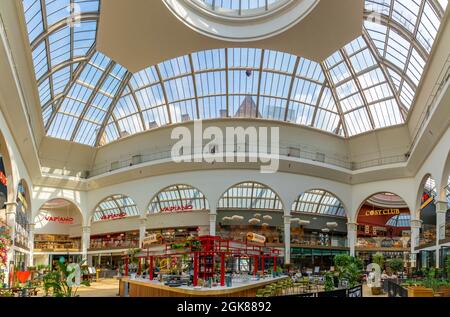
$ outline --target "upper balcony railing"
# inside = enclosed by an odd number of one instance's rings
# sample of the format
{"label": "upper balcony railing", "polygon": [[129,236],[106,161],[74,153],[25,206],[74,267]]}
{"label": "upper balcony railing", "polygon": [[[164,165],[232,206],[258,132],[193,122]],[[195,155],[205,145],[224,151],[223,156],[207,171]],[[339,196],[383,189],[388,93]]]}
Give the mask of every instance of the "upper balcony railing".
{"label": "upper balcony railing", "polygon": [[[309,146],[297,145],[281,145],[279,148],[279,160],[294,160],[298,159],[316,163],[323,164],[352,171],[373,167],[406,162],[407,158],[403,155],[390,156],[359,162],[352,162],[345,158],[335,155],[324,153]],[[142,164],[171,159],[173,160],[182,158],[188,161],[194,157],[187,155],[180,155],[176,157],[172,157],[172,146],[164,148],[159,148],[135,154],[131,154],[125,159],[101,163],[94,165],[90,171],[86,172],[75,171],[63,168],[59,169],[44,167],[42,172],[47,175],[70,176],[84,178],[88,178],[102,175],[119,170]],[[226,152],[226,145],[221,153],[218,148],[215,148],[215,155],[229,156],[250,157],[261,156],[259,153],[250,151],[248,144],[236,144],[233,152]],[[194,155],[201,155],[203,148],[193,149]],[[264,154],[265,157],[275,158],[274,154]],[[46,162],[50,164],[57,166],[59,162]],[[263,149],[262,153],[266,152]]]}
{"label": "upper balcony railing", "polygon": [[437,104],[436,102],[447,83],[450,79],[450,54],[449,54],[443,66],[435,84],[427,100],[426,105],[413,131],[413,138],[410,147],[410,152],[412,151],[425,127],[425,123],[429,118]]}

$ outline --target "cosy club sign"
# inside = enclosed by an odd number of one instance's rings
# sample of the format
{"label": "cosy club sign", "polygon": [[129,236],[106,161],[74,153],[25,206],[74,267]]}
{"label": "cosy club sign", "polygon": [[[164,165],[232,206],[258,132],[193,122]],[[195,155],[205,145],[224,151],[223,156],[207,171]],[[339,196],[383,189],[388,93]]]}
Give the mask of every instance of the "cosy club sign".
{"label": "cosy club sign", "polygon": [[370,209],[372,210],[365,210],[367,211],[363,214],[366,216],[378,216],[393,215],[397,215],[401,214],[400,209],[388,209],[376,210]]}

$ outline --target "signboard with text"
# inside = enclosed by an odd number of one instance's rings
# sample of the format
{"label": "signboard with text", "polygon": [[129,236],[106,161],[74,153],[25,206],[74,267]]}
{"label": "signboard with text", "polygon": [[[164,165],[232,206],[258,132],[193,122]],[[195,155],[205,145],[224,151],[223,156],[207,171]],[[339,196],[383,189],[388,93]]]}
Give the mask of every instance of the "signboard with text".
{"label": "signboard with text", "polygon": [[161,208],[161,212],[165,213],[178,212],[190,211],[193,210],[193,206],[191,205],[185,205],[183,206],[177,206],[163,207]]}

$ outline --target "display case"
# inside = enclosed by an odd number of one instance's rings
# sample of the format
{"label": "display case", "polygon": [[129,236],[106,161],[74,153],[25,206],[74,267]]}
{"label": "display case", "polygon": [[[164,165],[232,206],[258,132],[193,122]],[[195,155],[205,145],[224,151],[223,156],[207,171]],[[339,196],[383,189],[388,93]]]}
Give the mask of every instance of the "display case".
{"label": "display case", "polygon": [[90,245],[89,250],[101,250],[122,249],[139,248],[139,231],[129,231],[131,232],[126,232],[110,234],[98,235],[90,237]]}
{"label": "display case", "polygon": [[72,238],[67,235],[57,235],[39,234],[35,234],[34,251],[37,252],[42,252],[49,251],[53,252],[58,251],[69,251],[76,252],[80,250],[81,242],[81,238]]}

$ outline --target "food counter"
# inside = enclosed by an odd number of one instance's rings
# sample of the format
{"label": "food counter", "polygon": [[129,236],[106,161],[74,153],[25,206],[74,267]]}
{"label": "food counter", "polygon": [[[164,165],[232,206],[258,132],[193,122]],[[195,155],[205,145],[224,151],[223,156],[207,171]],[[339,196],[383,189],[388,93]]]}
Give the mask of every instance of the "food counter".
{"label": "food counter", "polygon": [[195,288],[192,286],[186,286],[172,287],[165,285],[158,281],[154,280],[153,281],[142,279],[120,278],[119,294],[123,298],[127,292],[127,285],[129,297],[255,297],[258,289],[267,285],[286,278],[287,276],[275,277],[265,278],[258,280],[251,280],[247,282],[233,282],[232,287],[218,286],[210,288],[205,287],[199,288]]}

